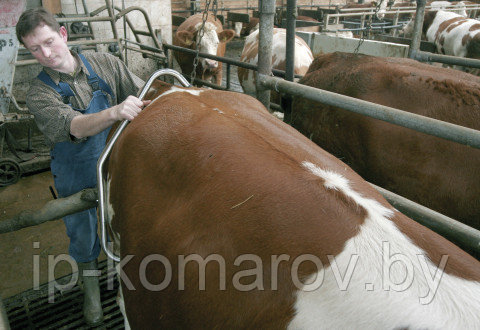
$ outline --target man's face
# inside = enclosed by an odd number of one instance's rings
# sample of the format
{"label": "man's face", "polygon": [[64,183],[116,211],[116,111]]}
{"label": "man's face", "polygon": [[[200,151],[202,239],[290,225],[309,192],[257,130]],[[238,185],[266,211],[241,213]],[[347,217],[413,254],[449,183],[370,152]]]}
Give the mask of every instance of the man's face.
{"label": "man's face", "polygon": [[67,33],[65,27],[61,27],[59,33],[51,29],[49,26],[42,24],[33,30],[33,32],[22,38],[24,45],[38,61],[42,65],[56,70],[60,70],[65,66],[67,58],[70,54],[67,44]]}

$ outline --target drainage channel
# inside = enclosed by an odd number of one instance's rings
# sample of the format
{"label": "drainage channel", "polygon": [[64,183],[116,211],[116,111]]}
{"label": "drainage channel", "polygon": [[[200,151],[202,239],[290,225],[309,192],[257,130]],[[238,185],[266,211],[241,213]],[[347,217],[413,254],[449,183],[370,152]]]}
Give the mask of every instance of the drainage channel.
{"label": "drainage channel", "polygon": [[[123,317],[116,303],[116,297],[118,286],[114,268],[107,269],[107,260],[99,262],[99,269],[101,270],[100,283],[101,297],[104,316],[104,321],[102,325],[98,327],[92,328],[85,324],[82,313],[83,293],[77,285],[70,290],[66,291],[56,291],[54,297],[53,302],[49,304],[49,297],[48,293],[49,283],[44,284],[35,290],[31,289],[29,290],[4,300],[4,303],[11,329],[124,329]],[[66,276],[56,280],[60,284],[65,284],[69,282],[71,275]]]}

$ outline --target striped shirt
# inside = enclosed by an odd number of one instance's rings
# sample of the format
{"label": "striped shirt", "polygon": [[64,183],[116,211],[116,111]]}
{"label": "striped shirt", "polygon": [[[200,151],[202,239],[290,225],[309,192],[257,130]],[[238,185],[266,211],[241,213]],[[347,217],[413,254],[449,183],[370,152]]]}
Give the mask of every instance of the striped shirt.
{"label": "striped shirt", "polygon": [[[62,73],[49,68],[43,68],[57,85],[60,81],[67,83],[75,96],[70,97],[71,107],[63,102],[62,97],[53,89],[38,79],[34,79],[27,94],[26,103],[29,110],[34,116],[36,124],[45,137],[48,145],[52,147],[55,143],[67,141],[74,142],[80,142],[86,139],[78,139],[70,134],[70,125],[73,118],[81,114],[77,109],[86,109],[92,99],[93,91],[87,80],[88,70],[76,53],[72,51],[72,54],[80,65],[73,74]],[[107,96],[111,106],[121,103],[130,95],[137,95],[144,82],[130,71],[120,59],[108,53],[84,53],[86,58],[98,76],[108,83],[115,97]]]}

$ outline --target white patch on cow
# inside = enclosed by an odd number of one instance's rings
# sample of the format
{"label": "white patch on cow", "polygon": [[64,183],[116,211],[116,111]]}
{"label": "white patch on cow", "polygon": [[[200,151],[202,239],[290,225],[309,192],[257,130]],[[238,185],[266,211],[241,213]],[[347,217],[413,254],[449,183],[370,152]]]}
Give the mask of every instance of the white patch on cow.
{"label": "white patch on cow", "polygon": [[[330,266],[306,279],[303,283],[313,283],[318,276],[324,276],[321,284],[316,290],[306,291],[307,285],[297,292],[297,298],[295,304],[295,315],[288,328],[293,329],[387,329],[402,328],[425,329],[478,329],[480,325],[480,314],[477,309],[480,304],[480,283],[470,281],[441,272],[444,266],[435,265],[425,256],[425,252],[417,246],[389,220],[394,211],[383,206],[378,202],[363,196],[352,188],[350,182],[340,174],[320,168],[309,161],[301,164],[315,175],[325,180],[323,187],[340,191],[365,210],[367,215],[357,235],[346,242],[343,251],[336,256],[330,258]],[[349,273],[345,270],[354,268]]]}
{"label": "white patch on cow", "polygon": [[[203,30],[204,32],[199,44],[198,41],[199,41],[201,32],[199,30],[201,27],[202,23],[198,23],[195,27],[195,30],[198,31],[196,39],[196,44],[197,42],[199,52],[206,53],[212,55],[217,55],[217,51],[219,43],[218,35],[216,30],[217,28],[214,23],[206,22]],[[200,60],[204,69],[208,68],[213,69],[218,66],[218,62],[214,60],[202,58]]]}
{"label": "white patch on cow", "polygon": [[123,295],[122,287],[120,282],[120,273],[121,269],[120,267],[120,263],[117,263],[115,267],[116,269],[117,274],[117,278],[119,281],[119,286],[116,299],[117,303],[122,314],[124,318],[124,322],[125,330],[129,330],[131,329],[127,316],[125,306]]}
{"label": "white patch on cow", "polygon": [[219,112],[217,113],[223,114],[224,112],[217,108],[213,108],[213,110]]}
{"label": "white patch on cow", "polygon": [[113,244],[111,244],[113,251],[115,255],[120,255],[120,234],[112,229],[112,221],[114,217],[115,213],[112,204],[110,200],[110,192],[111,178],[108,174],[105,189],[105,197],[107,213],[106,218],[106,224],[110,229],[110,233],[111,237],[110,238]]}
{"label": "white patch on cow", "polygon": [[110,191],[111,177],[107,175],[107,179],[105,192],[105,196],[107,204],[107,209],[108,219],[105,219],[109,222],[107,223],[111,223],[111,221],[114,215],[114,212],[113,207],[110,201]]}
{"label": "white patch on cow", "polygon": [[199,96],[202,91],[203,93],[203,90],[196,90],[184,89],[174,86],[171,87],[171,88],[157,97],[153,100],[152,100],[151,104],[156,101],[156,100],[169,94],[171,94],[177,92],[185,92],[195,96]]}

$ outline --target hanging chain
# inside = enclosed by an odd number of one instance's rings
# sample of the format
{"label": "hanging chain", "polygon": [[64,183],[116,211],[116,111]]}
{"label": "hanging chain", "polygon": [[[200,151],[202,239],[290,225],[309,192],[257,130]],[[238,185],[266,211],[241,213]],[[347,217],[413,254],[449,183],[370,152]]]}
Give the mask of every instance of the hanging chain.
{"label": "hanging chain", "polygon": [[356,55],[359,51],[360,47],[363,43],[365,39],[365,37],[370,35],[371,29],[372,29],[373,17],[376,17],[380,9],[381,5],[384,0],[381,0],[377,2],[375,7],[373,13],[369,15],[369,18],[365,27],[365,28],[364,32],[362,29],[362,32],[361,37],[358,44],[353,53]]}
{"label": "hanging chain", "polygon": [[[193,62],[193,70],[191,74],[191,84],[193,85],[196,75],[196,69],[198,65],[199,61],[199,52],[198,48],[204,35],[205,30],[204,27],[206,22],[208,18],[208,12],[211,0],[206,0],[205,7],[205,8],[202,15],[202,23],[197,33],[198,33],[198,41],[195,45],[196,55]],[[216,0],[213,1],[216,3]]]}
{"label": "hanging chain", "polygon": [[217,0],[213,0],[212,9],[215,20],[217,20],[218,7],[218,3]]}

